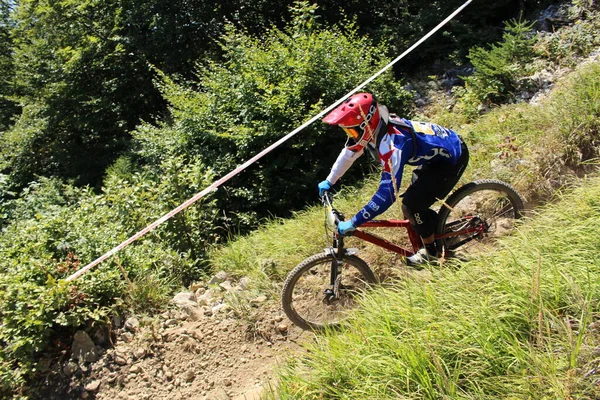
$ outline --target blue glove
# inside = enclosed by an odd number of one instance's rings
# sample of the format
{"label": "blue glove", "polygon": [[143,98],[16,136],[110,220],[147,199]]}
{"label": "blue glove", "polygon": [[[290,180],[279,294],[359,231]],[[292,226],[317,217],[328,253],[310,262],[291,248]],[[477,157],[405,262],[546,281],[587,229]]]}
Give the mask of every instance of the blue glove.
{"label": "blue glove", "polygon": [[328,191],[331,190],[332,186],[330,182],[326,180],[324,180],[318,184],[319,194],[319,196],[322,196],[324,191]]}
{"label": "blue glove", "polygon": [[338,233],[343,236],[349,235],[352,231],[353,232],[356,228],[350,220],[348,221],[343,221],[338,224]]}

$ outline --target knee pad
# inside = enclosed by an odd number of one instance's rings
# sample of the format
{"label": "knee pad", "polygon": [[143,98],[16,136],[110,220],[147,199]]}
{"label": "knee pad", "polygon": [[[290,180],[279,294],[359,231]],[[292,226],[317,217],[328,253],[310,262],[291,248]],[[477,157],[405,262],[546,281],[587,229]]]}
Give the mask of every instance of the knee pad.
{"label": "knee pad", "polygon": [[435,231],[436,224],[437,220],[437,213],[429,208],[425,209],[411,210],[406,204],[402,204],[402,210],[405,218],[408,218],[413,228],[421,237],[425,238],[431,236]]}

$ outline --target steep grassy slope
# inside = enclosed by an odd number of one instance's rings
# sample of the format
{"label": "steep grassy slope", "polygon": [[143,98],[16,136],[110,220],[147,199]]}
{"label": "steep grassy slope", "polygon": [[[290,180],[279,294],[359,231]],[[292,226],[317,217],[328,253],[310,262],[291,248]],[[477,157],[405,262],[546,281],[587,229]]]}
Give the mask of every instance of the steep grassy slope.
{"label": "steep grassy slope", "polygon": [[362,309],[341,333],[333,333],[320,337],[306,358],[294,361],[282,375],[279,398],[391,399],[406,398],[416,399],[463,398],[492,399],[526,398],[535,399],[596,398],[600,393],[594,382],[596,361],[590,356],[597,344],[600,289],[600,177],[583,179],[580,188],[562,197],[558,203],[541,209],[523,223],[516,234],[502,242],[497,251],[461,265],[459,269],[432,268],[425,280],[422,273],[416,273],[392,288],[376,290],[363,300]]}

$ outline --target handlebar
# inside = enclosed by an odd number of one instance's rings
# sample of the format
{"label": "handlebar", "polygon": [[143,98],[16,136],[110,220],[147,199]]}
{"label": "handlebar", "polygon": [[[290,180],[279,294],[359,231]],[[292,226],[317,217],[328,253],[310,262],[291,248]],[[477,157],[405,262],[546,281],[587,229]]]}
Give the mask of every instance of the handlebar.
{"label": "handlebar", "polygon": [[334,197],[332,193],[328,191],[324,191],[321,197],[321,201],[327,210],[328,214],[328,218],[333,226],[337,226],[341,222],[345,220],[345,216],[333,207],[333,199]]}
{"label": "handlebar", "polygon": [[321,200],[324,205],[324,206],[328,206],[332,207],[333,201],[333,194],[327,190],[325,190],[322,195],[321,198]]}

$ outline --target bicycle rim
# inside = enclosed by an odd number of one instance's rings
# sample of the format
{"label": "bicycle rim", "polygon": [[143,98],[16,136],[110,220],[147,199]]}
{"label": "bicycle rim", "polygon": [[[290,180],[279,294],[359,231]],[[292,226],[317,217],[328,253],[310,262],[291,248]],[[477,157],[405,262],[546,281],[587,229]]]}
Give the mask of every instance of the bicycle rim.
{"label": "bicycle rim", "polygon": [[496,180],[482,180],[469,183],[459,189],[449,197],[439,212],[438,233],[445,235],[478,227],[478,231],[440,239],[438,244],[443,248],[447,256],[455,256],[461,258],[467,258],[485,252],[492,251],[498,238],[508,235],[515,228],[517,220],[522,216],[524,208],[523,200],[516,190],[506,183]]}
{"label": "bicycle rim", "polygon": [[376,280],[375,276],[366,263],[358,257],[352,256],[344,256],[336,284],[337,288],[337,295],[334,299],[324,293],[329,287],[333,257],[329,254],[322,253],[310,257],[299,264],[290,272],[284,284],[282,299],[282,306],[289,319],[295,324],[303,329],[310,330],[321,330],[327,327],[336,327],[348,316],[348,312],[356,308],[360,297]]}

